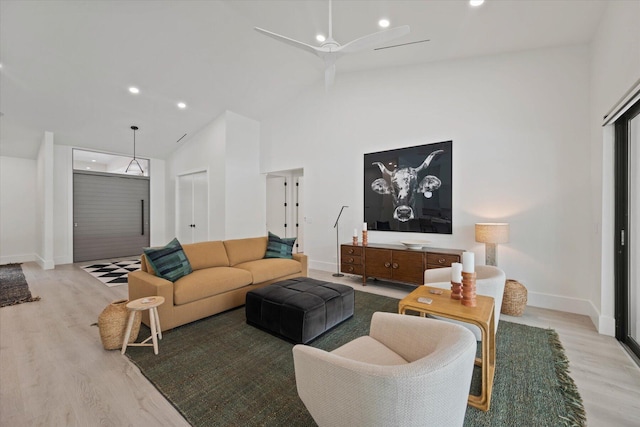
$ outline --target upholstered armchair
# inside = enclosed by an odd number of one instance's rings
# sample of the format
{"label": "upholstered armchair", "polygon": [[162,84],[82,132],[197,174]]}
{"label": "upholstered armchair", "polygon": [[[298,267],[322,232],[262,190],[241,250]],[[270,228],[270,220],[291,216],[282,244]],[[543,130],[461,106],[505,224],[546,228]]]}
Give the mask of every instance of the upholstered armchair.
{"label": "upholstered armchair", "polygon": [[[495,326],[497,331],[506,279],[504,271],[494,266],[479,265],[475,266],[476,276],[476,294],[493,297],[495,302]],[[424,285],[446,289],[451,289],[451,267],[445,268],[427,269],[424,274]],[[477,341],[481,341],[481,331],[477,326],[460,322],[454,320],[446,319],[448,321],[454,323],[462,324],[474,333]]]}
{"label": "upholstered armchair", "polygon": [[422,317],[376,312],[372,318],[369,335],[358,338],[330,352],[304,345],[295,345],[293,350],[297,392],[318,426],[463,426],[477,344],[471,332],[458,325]]}

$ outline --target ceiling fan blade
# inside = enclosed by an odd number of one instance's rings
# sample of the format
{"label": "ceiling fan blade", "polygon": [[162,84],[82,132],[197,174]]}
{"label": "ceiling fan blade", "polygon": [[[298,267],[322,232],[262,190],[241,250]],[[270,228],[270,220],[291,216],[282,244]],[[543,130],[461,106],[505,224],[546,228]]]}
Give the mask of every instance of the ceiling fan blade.
{"label": "ceiling fan blade", "polygon": [[255,30],[278,41],[285,43],[297,48],[304,50],[313,54],[317,56],[321,51],[317,47],[280,35],[272,32],[258,27],[254,27]]}
{"label": "ceiling fan blade", "polygon": [[388,42],[394,39],[404,36],[410,32],[410,28],[407,24],[403,26],[397,27],[381,31],[358,38],[337,48],[337,51],[345,53],[350,53],[359,51],[374,47]]}

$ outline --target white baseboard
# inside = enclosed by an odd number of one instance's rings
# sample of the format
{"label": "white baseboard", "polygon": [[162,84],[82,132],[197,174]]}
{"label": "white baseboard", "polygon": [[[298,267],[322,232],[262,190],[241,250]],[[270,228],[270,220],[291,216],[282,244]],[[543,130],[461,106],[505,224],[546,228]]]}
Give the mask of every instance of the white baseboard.
{"label": "white baseboard", "polygon": [[54,261],[55,265],[72,264],[73,262],[73,260],[71,256],[62,256],[54,258]]}
{"label": "white baseboard", "polygon": [[0,256],[0,264],[5,265],[3,264],[17,263],[32,262],[36,260],[35,255],[36,254],[21,254],[19,255],[14,255]]}
{"label": "white baseboard", "polygon": [[36,260],[35,260],[38,264],[43,270],[48,270],[53,269],[55,268],[55,264],[53,260],[46,260],[42,259],[39,255],[36,255]]}
{"label": "white baseboard", "polygon": [[615,337],[615,327],[616,323],[614,317],[600,315],[598,324],[597,328],[599,333],[605,335]]}

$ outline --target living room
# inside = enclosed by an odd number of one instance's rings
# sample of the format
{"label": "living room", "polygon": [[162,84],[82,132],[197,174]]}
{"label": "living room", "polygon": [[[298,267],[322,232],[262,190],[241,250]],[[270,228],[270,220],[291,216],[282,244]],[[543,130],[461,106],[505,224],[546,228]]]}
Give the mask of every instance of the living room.
{"label": "living room", "polygon": [[[311,270],[334,272],[337,264],[334,222],[341,205],[350,205],[341,219],[341,243],[350,241],[353,228],[361,229],[363,212],[363,154],[451,140],[453,144],[453,184],[454,230],[452,235],[418,234],[409,237],[428,240],[435,246],[473,251],[481,263],[485,245],[475,242],[473,228],[477,222],[509,222],[511,233],[509,243],[498,246],[500,268],[527,286],[529,306],[588,316],[593,329],[606,336],[615,336],[613,241],[613,148],[611,126],[603,128],[603,118],[634,85],[640,75],[640,34],[636,31],[640,8],[637,1],[602,2],[598,21],[587,39],[553,45],[553,41],[531,49],[510,52],[497,45],[493,53],[430,62],[424,61],[351,70],[344,71],[338,61],[335,84],[326,91],[322,71],[306,54],[252,34],[263,46],[273,46],[294,64],[304,62],[305,77],[292,77],[284,66],[280,70],[286,77],[311,81],[299,90],[288,88],[270,112],[256,119],[241,102],[245,90],[238,89],[238,100],[229,99],[225,110],[200,122],[181,143],[162,156],[155,154],[152,140],[140,139],[139,152],[151,160],[151,246],[164,245],[175,236],[176,175],[199,170],[209,171],[209,240],[265,235],[265,175],[277,171],[304,170],[304,248]],[[41,130],[36,155],[19,155],[10,144],[25,142],[5,139],[5,125],[12,115],[3,93],[1,188],[2,200],[0,262],[38,263],[44,275],[49,269],[65,271],[72,262],[73,213],[71,183],[71,152],[82,145],[62,139],[55,123]],[[3,34],[3,92],[17,81],[4,46],[12,40],[19,45],[20,34]],[[116,121],[124,132],[122,150],[103,145],[103,151],[130,154],[129,122]],[[371,231],[368,239],[377,243],[394,243],[405,237],[397,233]],[[8,15],[3,1],[3,28]],[[100,291],[104,299],[113,295]],[[239,89],[246,82],[239,77]]]}

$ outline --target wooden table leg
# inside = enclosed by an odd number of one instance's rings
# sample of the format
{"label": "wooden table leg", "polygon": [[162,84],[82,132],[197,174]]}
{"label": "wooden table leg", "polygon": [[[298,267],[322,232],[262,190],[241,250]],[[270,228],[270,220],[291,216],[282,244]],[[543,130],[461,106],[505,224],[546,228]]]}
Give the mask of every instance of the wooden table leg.
{"label": "wooden table leg", "polygon": [[121,354],[125,354],[128,342],[131,332],[134,321],[135,315],[135,311],[130,311],[128,320],[127,327],[122,346]]}
{"label": "wooden table leg", "polygon": [[154,310],[156,322],[156,330],[158,334],[159,339],[162,339],[162,333],[160,325],[159,315],[158,314],[157,307],[153,307],[152,311],[153,310]]}
{"label": "wooden table leg", "polygon": [[149,310],[150,319],[151,335],[153,345],[154,353],[156,356],[158,353],[158,347],[156,327],[156,317],[153,308]]}

